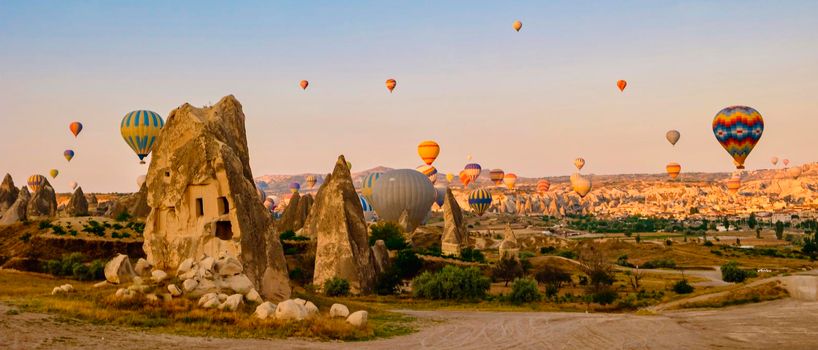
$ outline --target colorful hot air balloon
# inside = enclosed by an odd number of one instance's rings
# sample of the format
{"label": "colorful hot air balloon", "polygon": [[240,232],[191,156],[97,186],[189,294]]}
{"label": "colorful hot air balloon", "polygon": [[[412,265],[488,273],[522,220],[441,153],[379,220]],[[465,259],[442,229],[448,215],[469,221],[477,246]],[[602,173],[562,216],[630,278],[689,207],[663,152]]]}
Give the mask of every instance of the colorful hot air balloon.
{"label": "colorful hot air balloon", "polygon": [[145,183],[146,179],[146,175],[139,175],[136,180],[137,185],[138,186],[136,187],[141,189],[142,185]]}
{"label": "colorful hot air balloon", "polygon": [[624,91],[627,85],[627,82],[624,80],[618,80],[617,83],[617,87],[621,90],[619,91]]}
{"label": "colorful hot air balloon", "polygon": [[317,184],[317,180],[316,176],[312,175],[308,175],[305,179],[306,184],[310,190],[311,189],[315,186],[316,182]]}
{"label": "colorful hot air balloon", "polygon": [[676,179],[680,173],[681,169],[681,165],[675,162],[671,162],[666,165],[666,170],[671,179]]}
{"label": "colorful hot air balloon", "polygon": [[369,174],[364,178],[361,190],[362,195],[372,204],[372,189],[374,185],[379,178],[383,173],[379,172],[374,172]]}
{"label": "colorful hot air balloon", "polygon": [[676,130],[668,130],[666,134],[666,138],[671,144],[675,146],[676,142],[677,143],[680,138],[680,132]]}
{"label": "colorful hot air balloon", "polygon": [[481,166],[479,164],[475,163],[470,163],[465,166],[464,170],[465,174],[469,177],[470,182],[476,182],[476,180],[479,176],[482,170]]}
{"label": "colorful hot air balloon", "polygon": [[581,170],[584,166],[585,165],[585,161],[583,158],[579,157],[574,160],[574,164],[577,169],[577,170]]}
{"label": "colorful hot air balloon", "polygon": [[469,194],[468,201],[469,205],[474,211],[478,216],[482,216],[485,212],[490,206],[492,202],[492,197],[491,193],[483,189],[476,189]]}
{"label": "colorful hot air balloon", "polygon": [[490,180],[496,185],[500,185],[503,181],[504,176],[505,174],[503,170],[499,169],[491,169],[489,175],[490,173]]}
{"label": "colorful hot air balloon", "polygon": [[735,176],[733,176],[727,180],[726,186],[729,193],[733,194],[737,193],[740,188],[741,184],[741,178],[738,176],[733,175]]}
{"label": "colorful hot air balloon", "polygon": [[288,187],[293,194],[299,191],[301,186],[300,187],[300,183],[296,182],[291,182]]}
{"label": "colorful hot air balloon", "polygon": [[454,179],[454,174],[449,172],[449,173],[446,174],[446,176],[447,182],[451,183]]}
{"label": "colorful hot air balloon", "polygon": [[584,198],[590,191],[592,187],[591,179],[584,177],[578,173],[575,173],[572,177],[572,185],[573,189],[580,197]]}
{"label": "colorful hot air balloon", "polygon": [[415,169],[426,176],[427,176],[432,183],[433,184],[435,184],[437,180],[437,170],[434,166],[430,165],[424,165],[426,164],[419,166]]}
{"label": "colorful hot air balloon", "polygon": [[783,159],[782,162],[785,168],[786,167],[788,166],[790,162],[789,159]]}
{"label": "colorful hot air balloon", "polygon": [[138,110],[126,114],[122,119],[120,128],[121,134],[126,143],[131,147],[140,159],[140,164],[145,164],[144,158],[147,157],[160,134],[161,130],[164,125],[164,121],[160,115],[154,112],[145,110]]}
{"label": "colorful hot air balloon", "polygon": [[542,179],[537,182],[537,192],[544,194],[549,190],[550,186],[550,182],[546,179]]}
{"label": "colorful hot air balloon", "polygon": [[712,125],[713,131],[718,141],[723,147],[733,158],[737,169],[744,169],[744,163],[746,158],[760,139],[764,129],[764,123],[761,114],[753,108],[744,106],[732,106],[723,109],[714,117]]}
{"label": "colorful hot air balloon", "polygon": [[266,209],[267,208],[270,212],[274,211],[274,210],[276,206],[275,201],[271,198],[267,198],[263,203]]}
{"label": "colorful hot air balloon", "polygon": [[465,170],[462,170],[459,175],[459,179],[464,188],[466,188],[471,181]]}
{"label": "colorful hot air balloon", "polygon": [[69,149],[64,151],[64,156],[66,160],[70,162],[73,157],[74,157],[75,153],[74,151]]}
{"label": "colorful hot air balloon", "polygon": [[28,189],[33,193],[37,192],[38,191],[47,183],[47,179],[43,176],[38,174],[36,174],[29,177],[27,183]]}
{"label": "colorful hot air balloon", "polygon": [[372,189],[372,199],[371,203],[379,217],[383,220],[398,223],[405,211],[406,219],[408,224],[415,227],[421,224],[428,214],[435,199],[435,189],[426,176],[413,169],[398,169],[386,172],[375,183]]}
{"label": "colorful hot air balloon", "polygon": [[770,158],[770,160],[773,166],[776,166],[779,160],[778,157],[774,156]]}
{"label": "colorful hot air balloon", "polygon": [[81,131],[82,131],[83,127],[83,125],[79,122],[75,121],[71,123],[70,122],[69,129],[76,138]]}
{"label": "colorful hot air balloon", "polygon": [[302,89],[302,90],[306,90],[307,86],[308,88],[309,82],[306,80],[301,80],[299,84]]}
{"label": "colorful hot air balloon", "polygon": [[59,174],[59,170],[55,169],[51,169],[49,172],[49,173],[52,178],[56,178]]}
{"label": "colorful hot air balloon", "polygon": [[363,195],[359,195],[359,199],[361,203],[362,207],[364,213],[371,212],[373,211],[373,208]]}
{"label": "colorful hot air balloon", "polygon": [[448,187],[444,185],[437,185],[434,187],[436,192],[435,202],[441,209],[444,203],[446,194]]}
{"label": "colorful hot air balloon", "polygon": [[428,140],[420,143],[417,148],[417,152],[426,165],[431,165],[435,161],[438,156],[440,151],[440,146],[434,141]]}
{"label": "colorful hot air balloon", "polygon": [[518,20],[513,23],[513,27],[518,33],[521,30],[522,26],[522,25],[521,21]]}
{"label": "colorful hot air balloon", "polygon": [[74,190],[78,187],[78,183],[74,181],[70,181],[68,184],[71,189]]}
{"label": "colorful hot air balloon", "polygon": [[510,190],[514,189],[517,179],[517,175],[513,173],[509,173],[504,175],[503,182],[509,190]]}
{"label": "colorful hot air balloon", "polygon": [[385,84],[390,93],[392,93],[396,86],[396,80],[394,79],[387,79]]}

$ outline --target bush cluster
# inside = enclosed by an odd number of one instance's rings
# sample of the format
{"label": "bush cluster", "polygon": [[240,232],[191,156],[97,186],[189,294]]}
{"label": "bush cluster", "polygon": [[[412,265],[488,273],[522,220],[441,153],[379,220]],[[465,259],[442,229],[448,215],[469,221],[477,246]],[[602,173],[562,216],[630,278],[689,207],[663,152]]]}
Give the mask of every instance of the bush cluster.
{"label": "bush cluster", "polygon": [[512,284],[512,290],[509,295],[509,299],[512,303],[519,304],[531,302],[540,301],[542,298],[537,286],[537,282],[529,278],[517,278]]}
{"label": "bush cluster", "polygon": [[488,278],[482,275],[481,271],[474,267],[462,268],[451,265],[447,265],[438,272],[425,272],[414,279],[412,283],[414,296],[419,298],[432,299],[459,300],[478,300],[484,298],[490,286],[490,282]]}
{"label": "bush cluster", "polygon": [[83,264],[84,256],[80,253],[74,253],[63,256],[57,260],[48,260],[43,267],[44,271],[55,276],[61,276],[70,277],[81,281],[94,280],[100,280],[105,278],[104,273],[104,269],[105,263],[101,260],[94,260],[89,265]]}
{"label": "bush cluster", "polygon": [[721,266],[722,279],[726,282],[743,282],[748,276],[747,271],[741,269],[736,261],[729,261],[729,262]]}
{"label": "bush cluster", "polygon": [[324,293],[328,296],[348,296],[350,292],[350,287],[349,282],[345,279],[334,277],[325,281],[323,287]]}
{"label": "bush cluster", "polygon": [[402,233],[402,229],[397,224],[390,222],[380,222],[370,226],[370,233],[369,244],[370,246],[374,245],[377,240],[383,240],[386,246],[390,250],[401,250],[409,247]]}
{"label": "bush cluster", "polygon": [[674,284],[673,287],[673,291],[678,294],[688,294],[693,292],[694,291],[694,287],[688,283],[687,279],[682,279]]}

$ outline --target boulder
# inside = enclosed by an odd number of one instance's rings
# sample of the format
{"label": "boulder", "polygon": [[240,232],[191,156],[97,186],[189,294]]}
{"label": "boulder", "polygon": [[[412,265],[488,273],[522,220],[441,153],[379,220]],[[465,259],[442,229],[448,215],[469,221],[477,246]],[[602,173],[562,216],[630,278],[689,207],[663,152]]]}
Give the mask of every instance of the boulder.
{"label": "boulder", "polygon": [[182,291],[179,287],[174,284],[169,284],[167,287],[167,289],[172,296],[175,297],[182,295]]}
{"label": "boulder", "polygon": [[229,295],[224,293],[221,293],[217,294],[219,301],[222,302],[226,301],[229,296]]}
{"label": "boulder", "polygon": [[304,305],[298,303],[293,300],[285,300],[277,305],[275,311],[275,315],[276,319],[283,320],[293,320],[295,321],[302,320],[307,317],[308,313]]}
{"label": "boulder", "polygon": [[177,276],[181,276],[188,272],[192,270],[194,263],[194,262],[193,258],[188,258],[184,260],[178,265],[176,272]]}
{"label": "boulder", "polygon": [[198,306],[203,306],[209,301],[215,299],[216,299],[218,303],[218,294],[216,293],[207,293],[200,297],[198,301]]}
{"label": "boulder", "polygon": [[501,257],[509,256],[515,258],[519,258],[519,245],[516,236],[511,228],[510,224],[508,222],[505,228],[503,241],[499,245],[498,249]]}
{"label": "boulder", "polygon": [[257,304],[263,302],[263,300],[259,293],[254,289],[252,289],[247,293],[245,294],[245,298],[248,302]]}
{"label": "boulder", "polygon": [[65,210],[66,215],[73,217],[85,216],[89,216],[89,208],[87,201],[83,192],[82,187],[77,187],[77,188],[72,195],[64,210]]}
{"label": "boulder", "polygon": [[463,218],[462,211],[450,188],[447,187],[443,207],[444,229],[441,238],[441,250],[444,255],[460,256],[461,250],[468,244],[468,232]]}
{"label": "boulder", "polygon": [[135,273],[131,265],[127,255],[119,254],[111,260],[105,265],[104,272],[107,281],[114,284],[125,283],[134,279]]}
{"label": "boulder", "polygon": [[342,304],[341,304],[336,303],[331,306],[329,315],[333,318],[337,317],[341,317],[345,318],[349,316],[350,313],[348,307]]}
{"label": "boulder", "polygon": [[371,253],[373,257],[374,264],[377,275],[378,274],[385,272],[388,267],[390,263],[389,258],[389,253],[384,241],[382,240],[377,240],[371,248]]}
{"label": "boulder", "polygon": [[75,291],[74,287],[70,284],[63,284],[65,285],[58,286],[53,288],[51,293],[52,295],[65,294],[70,293]]}
{"label": "boulder", "polygon": [[146,277],[150,276],[152,268],[151,264],[146,260],[143,258],[139,258],[134,266],[133,265],[136,276],[145,277]]}
{"label": "boulder", "polygon": [[201,307],[206,308],[219,308],[222,304],[222,303],[218,297],[214,297],[216,298],[211,298],[205,301],[201,306]]}
{"label": "boulder", "polygon": [[159,137],[153,148],[150,165],[146,177],[146,201],[151,210],[147,217],[144,235],[144,249],[148,259],[161,269],[176,268],[183,260],[205,255],[216,256],[226,253],[237,258],[241,263],[244,272],[265,299],[280,300],[288,298],[291,292],[283,250],[273,224],[273,218],[258,199],[250,165],[242,105],[232,96],[227,96],[211,107],[200,108],[185,104],[170,112]]}
{"label": "boulder", "polygon": [[0,219],[0,225],[11,225],[23,221],[27,219],[27,207],[30,199],[30,195],[26,187],[19,190],[15,201],[5,212]]}
{"label": "boulder", "polygon": [[252,282],[247,276],[243,274],[236,275],[230,276],[222,280],[220,284],[222,288],[230,289],[236,293],[245,294],[249,293],[250,291],[254,289]]}
{"label": "boulder", "polygon": [[56,194],[53,188],[47,180],[45,180],[45,184],[37,191],[33,193],[29,201],[28,201],[26,213],[29,218],[49,218],[57,216],[57,209]]}
{"label": "boulder", "polygon": [[360,200],[355,190],[345,158],[342,154],[338,159],[333,172],[319,189],[308,222],[304,229],[307,236],[316,237],[317,243],[313,284],[321,287],[326,280],[336,277],[345,279],[349,282],[351,293],[365,293],[371,291],[375,280],[375,269],[368,243],[368,233]]}
{"label": "boulder", "polygon": [[346,320],[349,323],[354,326],[362,328],[366,327],[368,319],[368,311],[361,310],[353,313],[348,316]]}
{"label": "boulder", "polygon": [[149,293],[145,295],[145,299],[148,301],[153,302],[157,302],[159,301],[159,297],[154,293]]}
{"label": "boulder", "polygon": [[317,316],[319,314],[319,310],[317,306],[313,303],[309,301],[307,301],[304,306],[306,310],[309,317]]}
{"label": "boulder", "polygon": [[161,270],[153,270],[151,274],[151,278],[154,283],[160,283],[165,280],[168,276],[167,273]]}
{"label": "boulder", "polygon": [[265,319],[271,316],[274,316],[276,311],[277,305],[271,302],[267,301],[257,306],[253,315],[254,316],[260,319]]}
{"label": "boulder", "polygon": [[225,300],[219,307],[220,310],[231,311],[236,311],[243,303],[243,295],[239,294],[233,294],[226,298]]}
{"label": "boulder", "polygon": [[199,283],[196,280],[192,279],[187,279],[183,281],[182,286],[185,293],[189,293],[196,289]]}
{"label": "boulder", "polygon": [[10,174],[6,174],[3,181],[0,185],[0,217],[2,217],[4,212],[14,204],[19,194],[20,190],[15,186],[12,178]]}
{"label": "boulder", "polygon": [[238,274],[242,272],[243,270],[242,264],[235,258],[231,256],[222,256],[215,262],[214,269],[216,273],[222,276],[230,276]]}

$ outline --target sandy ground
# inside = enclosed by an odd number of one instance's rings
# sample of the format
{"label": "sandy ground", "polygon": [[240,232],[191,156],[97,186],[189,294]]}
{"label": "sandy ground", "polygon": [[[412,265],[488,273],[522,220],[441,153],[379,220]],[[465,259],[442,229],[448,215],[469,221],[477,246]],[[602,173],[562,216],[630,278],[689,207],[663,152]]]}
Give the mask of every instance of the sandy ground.
{"label": "sandy ground", "polygon": [[26,313],[12,314],[8,306],[0,304],[0,349],[172,349],[184,348],[207,349],[443,349],[721,349],[818,349],[818,303],[786,299],[772,302],[715,310],[665,312],[654,316],[641,316],[626,314],[543,313],[527,312],[472,312],[404,311],[417,317],[422,326],[419,332],[406,336],[368,342],[339,343],[335,342],[324,343],[299,340],[269,340],[202,338],[149,333],[116,327],[92,325],[43,314]]}

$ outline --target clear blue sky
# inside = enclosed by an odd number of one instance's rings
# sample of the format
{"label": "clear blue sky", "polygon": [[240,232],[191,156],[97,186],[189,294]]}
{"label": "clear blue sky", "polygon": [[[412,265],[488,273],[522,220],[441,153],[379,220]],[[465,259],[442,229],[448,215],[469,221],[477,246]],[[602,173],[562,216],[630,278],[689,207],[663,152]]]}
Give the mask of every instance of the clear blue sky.
{"label": "clear blue sky", "polygon": [[[572,160],[579,155],[587,159],[586,173],[662,172],[667,161],[681,162],[684,171],[729,171],[732,161],[715,141],[709,126],[714,115],[726,105],[752,105],[764,115],[767,127],[760,143],[747,161],[748,169],[768,167],[770,156],[788,157],[796,164],[815,160],[814,134],[818,127],[818,1],[613,1],[609,2],[481,1],[252,1],[4,1],[0,2],[0,114],[2,118],[0,172],[10,172],[20,186],[28,175],[58,168],[62,173],[54,183],[58,191],[66,191],[68,181],[76,180],[88,191],[129,191],[135,188],[135,178],[145,170],[118,134],[119,120],[133,109],[150,109],[163,115],[184,102],[201,106],[232,93],[244,104],[254,175],[329,171],[337,155],[344,152],[358,171],[374,166],[413,167],[422,164],[414,149],[419,141],[433,138],[443,147],[436,165],[441,172],[459,172],[469,154],[486,168],[498,167],[525,176],[565,175],[573,171]],[[664,139],[664,132],[674,127],[683,134],[674,150]],[[68,122],[80,119],[86,127],[77,141],[67,130]],[[387,78],[397,78],[398,88],[390,95],[383,84]],[[78,153],[70,164],[61,157],[67,147]],[[619,79],[628,79],[629,87],[621,94],[614,84]],[[312,82],[306,93],[297,86],[302,78]],[[510,25],[519,18],[524,28],[517,34]]]}

